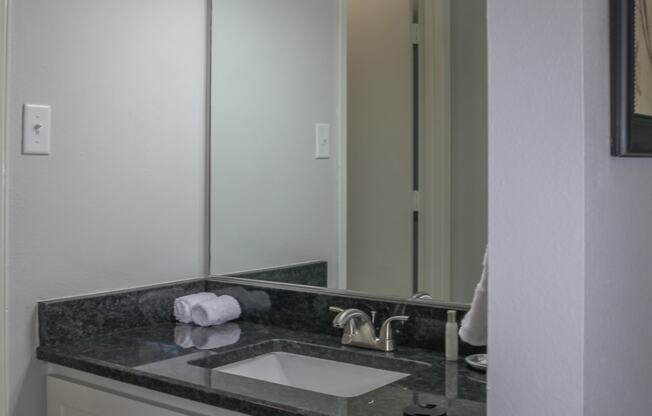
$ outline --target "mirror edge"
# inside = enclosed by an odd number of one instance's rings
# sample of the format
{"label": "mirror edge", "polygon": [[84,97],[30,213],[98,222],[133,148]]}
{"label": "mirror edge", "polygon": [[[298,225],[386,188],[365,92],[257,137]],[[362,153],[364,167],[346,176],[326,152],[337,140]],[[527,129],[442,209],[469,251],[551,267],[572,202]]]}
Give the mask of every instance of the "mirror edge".
{"label": "mirror edge", "polygon": [[381,301],[442,309],[453,309],[461,311],[468,311],[471,305],[469,303],[424,299],[408,299],[395,296],[373,294],[349,290],[325,288],[291,283],[275,282],[218,275],[208,275],[207,279],[227,283],[258,287],[286,290],[345,297],[364,300],[377,300]]}

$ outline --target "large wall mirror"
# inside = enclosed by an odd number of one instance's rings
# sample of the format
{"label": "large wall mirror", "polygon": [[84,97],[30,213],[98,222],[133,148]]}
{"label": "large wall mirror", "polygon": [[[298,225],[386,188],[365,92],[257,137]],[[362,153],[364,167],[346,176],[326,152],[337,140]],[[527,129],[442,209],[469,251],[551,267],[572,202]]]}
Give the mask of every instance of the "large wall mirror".
{"label": "large wall mirror", "polygon": [[211,274],[349,290],[406,299],[423,292],[440,301],[469,302],[481,273],[487,237],[487,52],[485,0],[212,0],[211,117],[211,209]]}

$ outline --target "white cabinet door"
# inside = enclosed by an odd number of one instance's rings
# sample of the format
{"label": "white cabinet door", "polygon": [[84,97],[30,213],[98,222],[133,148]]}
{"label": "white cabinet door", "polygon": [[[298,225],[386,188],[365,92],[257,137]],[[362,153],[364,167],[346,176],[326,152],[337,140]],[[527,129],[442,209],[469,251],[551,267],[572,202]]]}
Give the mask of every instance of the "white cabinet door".
{"label": "white cabinet door", "polygon": [[[185,413],[166,406],[138,400],[138,398],[124,396],[51,376],[47,380],[47,406],[48,416],[197,416],[197,413]],[[215,408],[213,415],[217,416],[234,414],[230,412]]]}

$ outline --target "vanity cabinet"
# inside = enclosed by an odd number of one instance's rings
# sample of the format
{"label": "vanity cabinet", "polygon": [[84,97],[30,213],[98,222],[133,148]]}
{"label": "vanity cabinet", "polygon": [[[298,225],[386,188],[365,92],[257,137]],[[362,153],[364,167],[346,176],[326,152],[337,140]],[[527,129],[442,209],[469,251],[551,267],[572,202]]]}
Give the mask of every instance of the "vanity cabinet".
{"label": "vanity cabinet", "polygon": [[131,398],[53,377],[48,377],[47,385],[48,393],[47,406],[48,416],[109,416],[128,415],[151,416],[189,416],[189,414],[151,404]]}
{"label": "vanity cabinet", "polygon": [[[243,414],[164,394],[89,375],[84,376],[83,380],[70,378],[56,374],[50,374],[47,378],[47,416],[247,416]],[[93,379],[99,382],[94,384]]]}

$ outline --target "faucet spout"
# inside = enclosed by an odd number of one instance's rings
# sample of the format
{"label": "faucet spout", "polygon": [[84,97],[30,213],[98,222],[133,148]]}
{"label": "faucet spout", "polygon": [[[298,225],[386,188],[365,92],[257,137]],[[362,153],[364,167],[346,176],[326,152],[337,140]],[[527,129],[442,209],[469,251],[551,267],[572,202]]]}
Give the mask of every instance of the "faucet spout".
{"label": "faucet spout", "polygon": [[337,314],[332,323],[334,327],[344,329],[341,343],[344,345],[378,350],[387,352],[392,351],[396,348],[392,328],[392,322],[401,321],[406,321],[409,316],[394,316],[387,319],[383,324],[381,328],[380,337],[377,337],[376,329],[371,318],[364,312],[358,309],[343,309],[333,306],[328,309]]}
{"label": "faucet spout", "polygon": [[373,326],[372,322],[368,315],[364,312],[358,309],[347,309],[342,311],[337,314],[333,321],[333,326],[337,328],[343,328],[353,319],[359,319],[363,324],[367,324]]}

